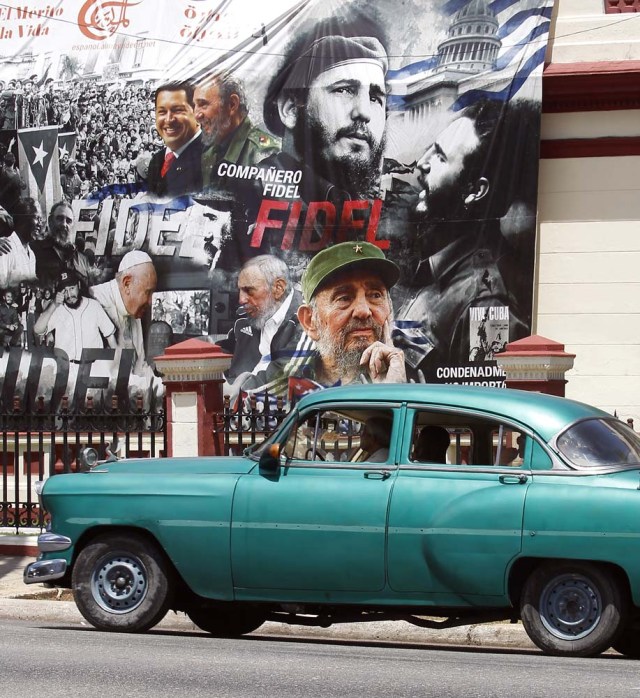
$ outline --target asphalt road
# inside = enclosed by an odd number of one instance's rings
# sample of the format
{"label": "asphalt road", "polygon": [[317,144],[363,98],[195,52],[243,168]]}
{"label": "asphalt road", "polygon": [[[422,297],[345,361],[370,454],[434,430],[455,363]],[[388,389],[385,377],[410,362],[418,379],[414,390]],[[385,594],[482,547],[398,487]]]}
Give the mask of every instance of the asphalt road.
{"label": "asphalt road", "polygon": [[390,643],[380,644],[282,638],[249,637],[241,640],[219,640],[199,632],[159,630],[140,635],[107,634],[75,624],[48,625],[24,621],[0,621],[0,655],[2,663],[0,696],[39,695],[55,698],[113,695],[131,698],[165,695],[214,696],[218,698],[347,698],[363,696],[370,698],[429,698],[541,697],[584,698],[640,696],[639,663],[614,655],[591,659],[558,659],[527,650],[489,651],[476,648],[444,649]]}

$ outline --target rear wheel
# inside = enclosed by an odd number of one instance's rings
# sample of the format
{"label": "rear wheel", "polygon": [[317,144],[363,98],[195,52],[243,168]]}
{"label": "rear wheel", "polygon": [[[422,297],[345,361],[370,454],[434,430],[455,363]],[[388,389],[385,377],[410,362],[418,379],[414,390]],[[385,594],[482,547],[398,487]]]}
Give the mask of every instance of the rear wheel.
{"label": "rear wheel", "polygon": [[622,627],[626,601],[616,581],[610,573],[591,563],[551,562],[538,567],[525,582],[521,602],[521,616],[526,632],[535,644],[547,654],[566,656],[595,656],[611,647]]}
{"label": "rear wheel", "polygon": [[218,604],[207,606],[200,606],[189,608],[186,612],[192,622],[202,630],[218,637],[237,637],[251,632],[261,626],[265,619],[264,614],[248,606],[240,604]]}
{"label": "rear wheel", "polygon": [[135,534],[106,534],[94,540],[80,552],[73,568],[72,583],[75,601],[81,613],[89,623],[102,630],[122,632],[142,632],[156,625],[165,615],[169,607],[172,587],[168,566],[156,545]]}

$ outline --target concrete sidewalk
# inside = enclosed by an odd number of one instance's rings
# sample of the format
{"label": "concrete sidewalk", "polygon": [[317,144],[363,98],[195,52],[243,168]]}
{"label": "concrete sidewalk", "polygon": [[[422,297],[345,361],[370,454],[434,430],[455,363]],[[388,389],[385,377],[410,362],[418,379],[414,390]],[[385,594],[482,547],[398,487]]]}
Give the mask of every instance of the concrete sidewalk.
{"label": "concrete sidewalk", "polygon": [[[525,633],[521,624],[499,623],[464,626],[458,628],[437,630],[418,627],[404,621],[376,622],[338,624],[325,629],[303,626],[291,626],[278,623],[265,623],[254,635],[341,641],[413,643],[423,645],[439,645],[470,646],[485,648],[536,649]],[[49,589],[40,584],[25,585],[23,581],[23,570],[36,556],[5,555],[0,546],[0,620],[21,620],[39,623],[70,623],[89,626],[77,609],[68,590]],[[183,614],[170,612],[156,628],[163,630],[190,632],[202,632]]]}

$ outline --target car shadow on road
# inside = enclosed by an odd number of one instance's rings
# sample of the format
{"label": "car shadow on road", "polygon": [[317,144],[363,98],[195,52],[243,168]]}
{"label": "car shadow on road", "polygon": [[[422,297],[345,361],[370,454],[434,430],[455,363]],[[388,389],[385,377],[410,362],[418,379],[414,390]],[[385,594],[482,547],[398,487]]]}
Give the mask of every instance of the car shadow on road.
{"label": "car shadow on road", "polygon": [[[375,640],[335,638],[322,638],[297,635],[253,634],[235,638],[217,638],[203,631],[177,630],[155,628],[143,633],[126,635],[130,642],[135,637],[141,637],[152,635],[170,637],[178,637],[199,638],[204,641],[219,640],[224,640],[228,642],[255,642],[259,643],[276,642],[283,644],[290,644],[303,643],[321,646],[366,647],[377,647],[387,649],[408,649],[475,653],[513,655],[535,655],[544,656],[542,652],[537,649],[505,647],[487,647],[449,644]],[[114,636],[113,632],[100,631],[92,627],[71,626],[65,625],[48,624],[38,626],[43,630],[65,630],[73,632],[103,632],[110,636]]]}

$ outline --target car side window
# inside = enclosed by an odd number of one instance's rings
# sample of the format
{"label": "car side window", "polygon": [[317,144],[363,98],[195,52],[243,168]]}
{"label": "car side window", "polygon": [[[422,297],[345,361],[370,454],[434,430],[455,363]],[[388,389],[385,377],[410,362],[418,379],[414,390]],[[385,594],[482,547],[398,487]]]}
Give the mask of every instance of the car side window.
{"label": "car side window", "polygon": [[389,459],[393,422],[393,411],[384,409],[358,409],[353,410],[345,409],[332,409],[314,410],[302,416],[299,422],[293,426],[286,440],[282,451],[287,460],[302,461],[322,461],[336,463],[352,463],[367,462],[386,463]]}
{"label": "car side window", "polygon": [[412,460],[418,462],[440,464],[460,464],[464,462],[461,448],[464,443],[464,450],[468,452],[472,436],[470,430],[463,428],[452,429],[441,424],[431,423],[418,426],[414,429],[414,435],[412,453]]}
{"label": "car side window", "polygon": [[415,415],[410,456],[411,461],[418,463],[441,464],[451,465],[506,466],[521,467],[525,462],[526,448],[530,438],[517,429],[493,419],[468,414],[440,413],[433,411],[417,411]]}
{"label": "car side window", "polygon": [[492,457],[492,461],[494,465],[504,465],[517,467],[523,465],[527,437],[519,431],[505,425],[501,424],[491,430]]}

